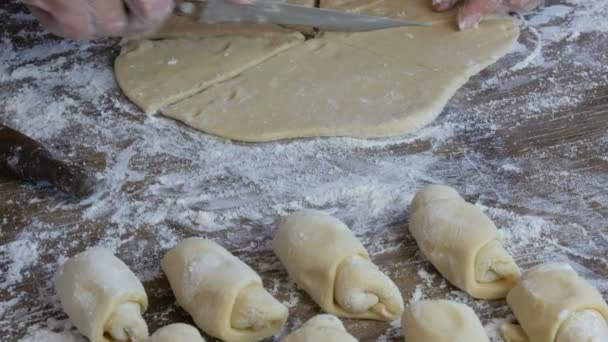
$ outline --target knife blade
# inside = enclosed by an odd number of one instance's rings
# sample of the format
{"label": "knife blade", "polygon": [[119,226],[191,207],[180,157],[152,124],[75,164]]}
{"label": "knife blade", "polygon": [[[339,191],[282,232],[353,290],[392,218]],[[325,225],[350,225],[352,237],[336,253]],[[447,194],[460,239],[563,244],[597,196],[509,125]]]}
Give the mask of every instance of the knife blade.
{"label": "knife blade", "polygon": [[428,26],[421,22],[409,21],[377,16],[372,16],[329,9],[324,9],[294,5],[276,1],[264,0],[258,0],[249,4],[236,4],[226,0],[209,0],[200,20],[205,23],[235,23],[274,24],[312,27],[327,31],[360,32],[407,26]]}
{"label": "knife blade", "polygon": [[0,175],[21,180],[37,182],[38,181],[45,181],[53,185],[64,192],[80,197],[87,196],[93,192],[95,183],[94,179],[85,173],[84,170],[77,166],[68,164],[53,157],[51,153],[35,140],[7,126],[0,124]]}

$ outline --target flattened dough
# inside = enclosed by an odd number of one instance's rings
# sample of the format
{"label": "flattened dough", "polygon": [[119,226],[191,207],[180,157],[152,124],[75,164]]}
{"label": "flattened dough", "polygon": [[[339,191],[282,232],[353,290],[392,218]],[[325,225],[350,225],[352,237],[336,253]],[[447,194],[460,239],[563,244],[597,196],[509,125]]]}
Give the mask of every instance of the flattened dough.
{"label": "flattened dough", "polygon": [[[608,306],[597,289],[580,276],[567,264],[549,263],[539,265],[525,272],[519,284],[512,289],[506,298],[508,303],[530,341],[535,342],[599,342],[608,340]],[[504,329],[504,337],[516,336],[521,340],[525,340],[517,332],[517,326],[506,325]],[[518,341],[514,338],[508,341]]]}
{"label": "flattened dough", "polygon": [[[477,30],[457,31],[454,12],[434,13],[426,0],[383,0],[371,1],[349,0],[322,1],[324,7],[423,21],[434,24],[429,27],[411,27],[362,33],[327,33],[302,43],[291,41],[262,53],[263,48],[244,48],[241,57],[252,56],[253,62],[239,66],[240,57],[223,61],[216,56],[213,63],[204,62],[192,63],[190,70],[197,82],[177,81],[163,85],[163,79],[172,72],[167,64],[156,64],[157,75],[133,77],[122,75],[126,67],[117,70],[119,80],[131,77],[141,90],[161,87],[181,89],[166,101],[160,101],[154,96],[149,96],[150,106],[136,96],[145,97],[123,81],[121,86],[132,100],[147,111],[154,110],[171,102],[175,104],[160,109],[163,114],[204,132],[236,140],[257,142],[299,137],[332,136],[381,137],[404,134],[428,124],[438,116],[450,98],[469,78],[508,52],[519,35],[518,29],[510,18],[484,21]],[[240,30],[231,28],[232,35],[219,37],[223,29],[212,29],[198,35],[197,50],[201,56],[214,55],[204,47],[207,40],[222,39],[228,44],[243,45]],[[178,25],[166,32],[164,37],[179,35]],[[194,44],[185,40],[178,43],[155,43],[160,45],[177,44],[185,46]],[[151,55],[168,54],[164,47]],[[189,32],[200,31],[190,22]],[[276,29],[266,27],[261,29],[272,32]],[[175,55],[177,60],[187,57]],[[233,63],[228,68],[222,63]]]}
{"label": "flattened dough", "polygon": [[[185,98],[211,86],[216,83],[233,77],[245,70],[300,42],[304,38],[298,33],[285,34],[275,33],[256,36],[235,36],[228,39],[222,36],[199,39],[147,40],[132,43],[124,48],[120,56],[116,59],[115,68],[118,83],[130,99],[146,112],[153,112],[165,106]],[[200,67],[205,64],[209,67]]]}
{"label": "flattened dough", "polygon": [[434,71],[411,62],[401,64],[367,50],[345,45],[336,40],[314,39],[305,42],[272,59],[271,63],[259,65],[234,78],[163,110],[164,114],[200,130],[231,139],[257,142],[296,137],[337,136],[377,137],[402,133],[429,123],[434,117],[431,113],[439,113],[455,91],[467,81],[464,76]]}
{"label": "flattened dough", "polygon": [[402,321],[402,325],[406,342],[490,342],[482,325],[474,311],[468,305],[446,300],[425,300],[409,305],[406,309]]}
{"label": "flattened dough", "polygon": [[[319,38],[308,41],[248,70],[236,78],[220,84],[164,110],[163,113],[200,130],[231,139],[249,141],[265,141],[296,137],[331,136],[382,137],[407,133],[431,122],[442,110],[449,99],[470,77],[508,52],[518,35],[518,30],[510,19],[486,21],[477,29],[459,33],[452,22],[441,19],[433,27],[407,28],[352,34],[328,33]],[[420,2],[395,1],[392,6],[403,3],[404,10],[411,9],[421,17],[446,14],[433,14]]]}
{"label": "flattened dough", "polygon": [[355,338],[347,332],[341,321],[335,316],[326,314],[322,314],[314,317],[304,323],[301,327],[284,338],[281,342],[358,342]]}

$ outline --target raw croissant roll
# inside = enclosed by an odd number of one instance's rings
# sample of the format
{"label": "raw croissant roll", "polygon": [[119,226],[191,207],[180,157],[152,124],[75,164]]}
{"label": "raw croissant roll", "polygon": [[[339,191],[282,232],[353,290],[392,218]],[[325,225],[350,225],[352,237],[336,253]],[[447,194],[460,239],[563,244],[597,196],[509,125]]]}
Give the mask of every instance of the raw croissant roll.
{"label": "raw croissant roll", "polygon": [[478,207],[464,201],[453,188],[440,185],[429,185],[416,194],[411,205],[409,229],[423,254],[449,282],[475,298],[488,299],[504,298],[520,277],[520,270],[502,245],[500,234],[491,220]]}
{"label": "raw croissant roll", "polygon": [[402,325],[406,342],[450,342],[454,341],[471,342],[490,342],[482,325],[474,311],[468,305],[446,300],[424,300],[412,304],[407,307],[403,316]]}
{"label": "raw croissant roll", "polygon": [[251,268],[213,241],[200,238],[190,238],[183,241],[165,255],[161,262],[162,268],[167,276],[178,303],[191,315],[198,326],[209,335],[231,342],[248,341],[257,341],[272,336],[282,328],[288,316],[288,310],[263,288],[262,280]]}
{"label": "raw croissant roll", "polygon": [[147,342],[206,342],[196,328],[187,324],[177,323],[175,324],[168,325],[156,331],[150,338]]}
{"label": "raw croissant roll", "polygon": [[286,268],[290,276],[301,288],[305,290],[320,307],[327,312],[342,317],[382,320],[390,321],[398,318],[403,310],[403,301],[399,290],[389,277],[384,274],[372,263],[366,250],[344,223],[329,215],[319,211],[306,210],[291,215],[283,219],[273,241],[273,250]]}
{"label": "raw croissant roll", "polygon": [[339,319],[332,315],[325,314],[315,316],[302,325],[301,327],[284,338],[281,342],[357,342],[357,339],[348,333]]}
{"label": "raw croissant roll", "polygon": [[55,282],[55,287],[63,308],[72,322],[84,336],[93,342],[111,342],[144,341],[148,338],[148,328],[141,314],[146,310],[148,303],[147,296],[143,286],[139,280],[126,265],[109,251],[103,248],[96,247],[76,255],[67,261],[60,267]]}
{"label": "raw croissant roll", "polygon": [[[516,316],[523,331],[532,342],[593,342],[608,341],[608,306],[598,291],[581,277],[567,264],[547,263],[535,267],[527,271],[522,278],[521,282],[512,289],[507,297],[507,302]],[[506,325],[503,329],[503,335],[511,341],[525,340],[515,326]]]}

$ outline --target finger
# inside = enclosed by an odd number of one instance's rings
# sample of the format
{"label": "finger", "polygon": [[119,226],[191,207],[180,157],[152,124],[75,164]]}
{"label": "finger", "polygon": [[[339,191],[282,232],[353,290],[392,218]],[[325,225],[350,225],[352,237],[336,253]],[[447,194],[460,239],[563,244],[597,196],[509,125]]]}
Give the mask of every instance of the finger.
{"label": "finger", "polygon": [[132,16],[136,17],[142,20],[154,20],[163,19],[170,14],[173,7],[173,0],[124,0]]}
{"label": "finger", "polygon": [[458,14],[458,24],[460,29],[463,30],[471,28],[476,26],[484,15],[488,13],[494,12],[498,7],[500,3],[500,0],[467,0],[463,6],[460,10]]}
{"label": "finger", "polygon": [[432,4],[433,8],[437,11],[446,11],[453,8],[459,1],[460,0],[432,0]]}
{"label": "finger", "polygon": [[28,0],[26,3],[43,26],[52,33],[71,39],[86,39],[92,37],[94,33],[92,22],[92,18],[87,10],[86,4],[81,1],[65,0]]}
{"label": "finger", "polygon": [[54,19],[53,15],[45,10],[34,6],[29,5],[28,7],[30,11],[39,22],[44,27],[49,31],[56,34],[59,30],[58,26],[58,22]]}
{"label": "finger", "polygon": [[93,20],[94,30],[97,36],[120,36],[125,32],[128,22],[127,14],[124,6],[122,0],[87,0],[88,10]]}
{"label": "finger", "polygon": [[530,11],[540,6],[543,2],[543,0],[505,0],[504,3],[508,10],[517,12],[526,11]]}
{"label": "finger", "polygon": [[126,35],[139,35],[153,30],[162,24],[165,18],[169,16],[174,6],[173,0],[124,0],[128,8],[129,12],[128,26]]}

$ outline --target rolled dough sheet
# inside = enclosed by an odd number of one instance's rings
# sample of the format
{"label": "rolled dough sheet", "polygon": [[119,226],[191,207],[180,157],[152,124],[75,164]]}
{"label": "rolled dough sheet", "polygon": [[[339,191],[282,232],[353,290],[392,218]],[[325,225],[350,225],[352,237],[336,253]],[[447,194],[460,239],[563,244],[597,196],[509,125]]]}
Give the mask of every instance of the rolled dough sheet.
{"label": "rolled dough sheet", "polygon": [[451,21],[438,23],[429,27],[425,27],[376,31],[352,34],[338,33],[325,33],[325,39],[339,40],[344,44],[384,55],[397,64],[414,62],[434,70],[460,74],[471,77],[495,62],[509,51],[519,35],[519,31],[511,19],[491,19],[481,23],[480,28],[462,32],[455,30]]}
{"label": "rolled dough sheet", "polygon": [[124,48],[121,54],[115,61],[115,70],[117,81],[127,96],[143,110],[147,112],[153,112],[165,106],[185,98],[224,80],[234,77],[245,70],[303,41],[302,34],[292,32],[250,36],[209,37],[202,39],[146,40],[132,43]]}
{"label": "rolled dough sheet", "polygon": [[375,52],[341,44],[339,40],[313,39],[295,47],[265,63],[256,66],[238,77],[219,84],[163,110],[164,114],[203,131],[231,139],[247,141],[265,141],[296,137],[339,136],[376,137],[403,133],[427,123],[439,113],[450,97],[467,79],[462,73],[448,73],[429,69],[403,57],[398,62]]}
{"label": "rolled dough sheet", "polygon": [[445,14],[436,14],[429,9],[425,0],[399,1],[395,0],[391,5],[402,3],[405,10],[418,15],[415,19],[426,17],[438,18],[432,27],[412,27],[353,34],[329,33],[294,47],[244,72],[240,76],[217,85],[163,110],[164,114],[206,132],[230,139],[255,142],[301,137],[328,136],[383,137],[408,133],[432,121],[441,111],[451,96],[472,76],[509,51],[518,37],[519,31],[510,19],[486,21],[476,30],[458,32],[451,20],[443,20]]}

